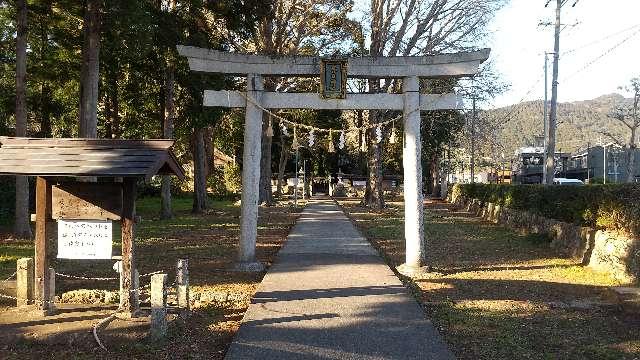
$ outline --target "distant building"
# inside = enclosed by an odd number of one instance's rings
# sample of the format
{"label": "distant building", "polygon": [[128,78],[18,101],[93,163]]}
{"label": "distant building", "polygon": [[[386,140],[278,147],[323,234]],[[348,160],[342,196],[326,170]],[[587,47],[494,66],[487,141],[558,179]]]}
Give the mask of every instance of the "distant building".
{"label": "distant building", "polygon": [[[542,184],[544,157],[544,148],[541,146],[530,146],[518,149],[515,154],[516,160],[513,165],[512,171],[514,183],[525,184]],[[569,153],[556,152],[555,157],[555,177],[566,177],[570,155]]]}
{"label": "distant building", "polygon": [[[627,162],[629,149],[626,149],[614,143],[603,145],[594,146],[579,152],[571,157],[566,177],[578,179],[585,181],[603,183],[621,183],[626,182],[627,176]],[[634,178],[636,182],[640,182],[640,150],[636,149],[634,169]]]}

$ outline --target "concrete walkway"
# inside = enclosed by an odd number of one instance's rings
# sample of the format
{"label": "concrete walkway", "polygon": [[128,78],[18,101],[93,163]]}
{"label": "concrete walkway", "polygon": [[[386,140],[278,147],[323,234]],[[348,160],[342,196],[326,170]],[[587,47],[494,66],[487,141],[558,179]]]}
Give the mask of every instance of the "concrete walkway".
{"label": "concrete walkway", "polygon": [[247,359],[454,359],[453,355],[415,300],[368,242],[364,239],[338,207],[330,200],[311,201],[303,212],[262,283],[226,356],[228,360]]}

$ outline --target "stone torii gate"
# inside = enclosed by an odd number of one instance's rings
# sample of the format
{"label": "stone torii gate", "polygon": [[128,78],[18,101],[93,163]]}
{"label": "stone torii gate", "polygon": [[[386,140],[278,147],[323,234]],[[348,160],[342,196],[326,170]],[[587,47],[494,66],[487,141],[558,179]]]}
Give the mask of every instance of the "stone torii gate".
{"label": "stone torii gate", "polygon": [[256,246],[262,127],[262,108],[270,109],[289,108],[303,109],[362,110],[402,110],[405,138],[403,152],[406,254],[405,268],[414,269],[421,267],[424,247],[422,172],[421,159],[420,110],[460,109],[461,99],[454,94],[419,94],[419,78],[439,78],[472,76],[476,74],[481,63],[487,60],[491,49],[468,52],[427,56],[395,57],[365,57],[349,58],[347,76],[355,78],[402,78],[403,94],[347,94],[345,99],[322,99],[317,93],[280,93],[264,91],[263,76],[316,77],[320,75],[321,58],[305,56],[282,56],[274,57],[233,53],[178,45],[179,54],[188,58],[190,69],[197,72],[217,73],[247,77],[247,96],[236,91],[204,91],[204,106],[246,108],[245,117],[241,207],[241,229],[238,270],[260,270],[264,267],[256,260],[255,251]]}

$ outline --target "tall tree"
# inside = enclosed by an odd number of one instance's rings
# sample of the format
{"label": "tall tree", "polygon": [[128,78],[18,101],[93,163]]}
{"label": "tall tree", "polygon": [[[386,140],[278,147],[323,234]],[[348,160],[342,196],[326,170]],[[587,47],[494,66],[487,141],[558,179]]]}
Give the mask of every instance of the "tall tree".
{"label": "tall tree", "polygon": [[[15,114],[16,120],[15,135],[23,137],[27,134],[26,82],[27,16],[27,11],[26,0],[16,0],[16,22],[17,26],[16,37],[16,103]],[[14,233],[17,238],[32,238],[32,233],[30,225],[29,204],[29,190],[28,177],[24,176],[16,176],[15,222]]]}
{"label": "tall tree", "polygon": [[[505,0],[372,0],[368,15],[370,37],[369,56],[397,56],[430,55],[447,51],[458,51],[473,48],[486,33],[486,27],[496,10],[503,4]],[[364,200],[365,204],[374,208],[380,208],[384,206],[382,195],[382,185],[381,152],[377,144],[370,142],[369,150],[367,192]],[[371,92],[388,92],[399,87],[396,80],[370,79],[369,88]],[[373,124],[381,122],[385,114],[371,111],[369,117],[369,123]],[[369,135],[371,139],[374,135],[372,128]],[[431,91],[426,86],[421,91]]]}
{"label": "tall tree", "polygon": [[635,78],[630,81],[630,86],[623,88],[628,91],[630,91],[633,95],[632,103],[620,105],[615,107],[610,116],[624,125],[629,131],[629,137],[626,143],[610,133],[605,131],[605,134],[619,144],[625,147],[626,159],[627,183],[631,183],[635,181],[635,166],[638,141],[638,130],[640,127],[640,117],[638,113],[638,108],[640,104],[640,78]]}
{"label": "tall tree", "polygon": [[[261,17],[254,35],[247,41],[237,41],[234,34],[226,34],[232,37],[228,42],[239,51],[252,52],[269,55],[295,55],[300,54],[309,55],[330,53],[344,46],[346,40],[352,37],[353,30],[357,27],[355,23],[347,18],[347,14],[351,11],[353,4],[351,0],[273,0],[262,10],[267,12]],[[271,182],[273,161],[272,156],[273,138],[267,134],[270,120],[266,113],[263,116],[263,130],[261,148],[261,161],[259,195],[259,202],[269,204],[273,203]],[[269,78],[265,79],[265,91],[285,91],[311,85],[301,85],[298,79]]]}
{"label": "tall tree", "polygon": [[[172,139],[174,135],[174,121],[176,116],[175,99],[175,58],[173,53],[174,49],[166,49],[164,80],[164,108],[163,131],[163,137],[167,139]],[[161,218],[167,219],[172,217],[171,176],[163,176],[161,187]],[[175,0],[169,0],[166,5],[166,11],[172,16],[175,8]]]}
{"label": "tall tree", "polygon": [[101,0],[85,0],[84,7],[84,14],[83,31],[84,41],[82,49],[82,60],[80,90],[79,133],[80,137],[93,138],[97,137],[97,115],[99,74],[100,32],[100,24]]}

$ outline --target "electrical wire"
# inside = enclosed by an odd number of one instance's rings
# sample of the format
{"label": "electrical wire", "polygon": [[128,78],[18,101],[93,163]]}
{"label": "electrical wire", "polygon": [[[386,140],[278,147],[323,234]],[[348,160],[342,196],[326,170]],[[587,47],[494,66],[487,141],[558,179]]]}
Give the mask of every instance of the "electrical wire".
{"label": "electrical wire", "polygon": [[560,56],[562,56],[570,54],[588,47],[594,45],[603,41],[624,33],[625,33],[640,26],[640,24],[637,24],[630,27],[621,30],[614,33],[582,45],[578,47],[561,52]]}
{"label": "electrical wire", "polygon": [[621,41],[617,43],[612,47],[608,49],[604,52],[595,58],[588,62],[582,67],[576,71],[567,76],[562,79],[563,82],[565,82],[573,77],[578,74],[582,72],[590,67],[598,61],[610,54],[616,49],[627,42],[640,33],[640,29],[638,29],[629,36],[625,38]]}

